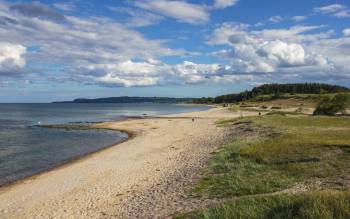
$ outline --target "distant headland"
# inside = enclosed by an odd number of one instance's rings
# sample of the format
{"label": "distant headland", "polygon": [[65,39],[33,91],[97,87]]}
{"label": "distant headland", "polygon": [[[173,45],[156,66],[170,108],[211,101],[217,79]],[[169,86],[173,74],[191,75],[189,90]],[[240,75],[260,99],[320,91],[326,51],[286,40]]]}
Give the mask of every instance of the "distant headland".
{"label": "distant headland", "polygon": [[180,98],[160,97],[137,97],[121,96],[119,97],[115,97],[97,98],[91,99],[83,98],[79,98],[72,101],[56,101],[52,103],[183,103],[188,102],[194,99],[195,98]]}
{"label": "distant headland", "polygon": [[132,96],[134,97],[126,96],[99,98],[87,99],[89,98],[79,98],[72,101],[56,101],[52,103],[183,103],[206,104],[234,103],[238,102],[253,99],[265,95],[273,95],[272,97],[279,96],[285,94],[315,94],[334,93],[349,92],[350,89],[346,87],[335,85],[320,83],[300,83],[282,84],[274,83],[272,84],[265,84],[255,87],[249,91],[247,90],[239,93],[235,93],[223,95],[215,97],[187,98],[156,97],[142,97]]}

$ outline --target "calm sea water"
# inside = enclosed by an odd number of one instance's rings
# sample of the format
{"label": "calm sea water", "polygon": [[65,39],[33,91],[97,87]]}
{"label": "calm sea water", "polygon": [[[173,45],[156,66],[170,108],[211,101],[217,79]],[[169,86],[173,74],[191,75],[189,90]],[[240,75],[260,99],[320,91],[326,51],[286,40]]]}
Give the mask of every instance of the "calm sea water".
{"label": "calm sea water", "polygon": [[188,106],[168,104],[77,104],[61,103],[63,104],[0,104],[0,185],[49,169],[62,163],[95,151],[116,143],[127,138],[126,134],[114,131],[100,130],[71,130],[42,128],[34,125],[43,124],[59,124],[84,123],[115,120],[122,119],[128,116],[157,115],[187,112],[204,110],[208,108],[204,106]]}

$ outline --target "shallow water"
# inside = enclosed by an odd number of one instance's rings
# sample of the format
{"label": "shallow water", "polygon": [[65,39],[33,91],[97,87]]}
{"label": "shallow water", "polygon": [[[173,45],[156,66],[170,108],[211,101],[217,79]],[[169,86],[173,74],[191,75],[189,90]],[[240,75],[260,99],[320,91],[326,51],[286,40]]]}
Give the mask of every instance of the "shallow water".
{"label": "shallow water", "polygon": [[65,104],[0,104],[0,185],[49,169],[62,163],[95,151],[116,143],[127,138],[127,134],[114,131],[104,130],[71,130],[43,128],[34,126],[40,124],[55,124],[84,123],[122,119],[129,116],[156,115],[204,110],[208,107],[200,106],[186,106],[167,104]]}

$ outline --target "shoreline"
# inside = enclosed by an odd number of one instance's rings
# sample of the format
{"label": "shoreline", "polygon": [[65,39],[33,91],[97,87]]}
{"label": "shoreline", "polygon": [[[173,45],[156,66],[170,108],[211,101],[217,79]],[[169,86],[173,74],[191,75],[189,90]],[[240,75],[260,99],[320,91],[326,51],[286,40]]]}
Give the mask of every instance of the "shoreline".
{"label": "shoreline", "polygon": [[[42,171],[40,171],[31,175],[25,176],[6,183],[0,185],[0,194],[5,190],[18,185],[24,183],[28,180],[29,181],[34,180],[42,175],[46,174],[49,172],[53,171],[58,170],[65,167],[84,160],[84,159],[88,159],[96,154],[97,154],[111,147],[118,146],[118,145],[127,141],[135,137],[133,133],[123,130],[124,131],[118,130],[101,128],[97,129],[115,131],[122,133],[127,134],[127,137],[115,143],[107,145],[96,150],[91,152],[88,152],[84,154],[74,157],[73,157],[55,165],[46,169]],[[98,128],[86,128],[89,129],[96,129]],[[50,127],[46,127],[44,128],[48,128]]]}
{"label": "shoreline", "polygon": [[[107,216],[121,218],[133,218],[138,217],[151,218],[155,215],[167,215],[174,212],[178,203],[185,208],[192,205],[183,200],[180,191],[184,186],[200,169],[209,158],[211,153],[221,144],[227,134],[223,129],[214,125],[217,120],[225,118],[237,118],[241,114],[230,112],[226,109],[217,107],[202,111],[186,113],[163,115],[156,118],[132,119],[121,121],[100,123],[92,125],[93,128],[102,128],[123,131],[133,134],[124,141],[80,158],[50,170],[30,177],[8,186],[0,188],[0,213],[3,218],[15,218],[41,217],[106,218]],[[171,206],[164,206],[158,210],[154,210],[155,203],[159,206],[166,204]],[[254,115],[257,113],[247,112],[246,115]],[[198,118],[195,122],[190,121],[193,117]],[[160,210],[165,208],[166,212]]]}
{"label": "shoreline", "polygon": [[[0,194],[6,189],[17,185],[23,183],[27,180],[33,180],[41,175],[51,171],[54,171],[60,168],[64,168],[65,166],[70,165],[88,158],[98,153],[111,147],[117,146],[135,137],[136,137],[136,133],[126,129],[112,129],[101,127],[94,126],[97,125],[112,122],[118,122],[133,119],[143,119],[158,118],[162,118],[162,116],[168,116],[175,115],[183,113],[177,113],[173,114],[168,114],[153,116],[147,116],[149,115],[141,116],[122,116],[120,119],[108,121],[93,122],[90,124],[85,126],[74,124],[65,124],[43,125],[33,125],[42,128],[50,128],[79,130],[83,129],[90,130],[94,129],[114,131],[122,133],[127,134],[127,138],[121,140],[115,143],[109,144],[98,149],[94,151],[90,152],[74,157],[73,157],[39,172],[10,181],[1,185],[0,186]],[[212,105],[204,105],[210,108],[204,110],[192,111],[195,112],[200,112],[209,110],[216,107]],[[178,105],[199,105],[197,104],[187,104],[183,103]]]}
{"label": "shoreline", "polygon": [[[103,123],[117,122],[129,120],[140,119],[163,118],[163,116],[169,117],[175,115],[182,114],[184,113],[177,113],[173,114],[168,114],[153,116],[122,116],[122,118],[117,120],[107,121],[93,122],[90,124],[85,126],[74,124],[65,124],[43,125],[34,125],[42,128],[62,129],[83,130],[81,129],[91,130],[93,129],[113,131],[122,133],[127,134],[127,138],[121,140],[115,143],[110,144],[102,147],[94,151],[90,152],[74,157],[73,157],[39,172],[13,180],[4,184],[0,185],[0,193],[9,188],[25,182],[27,180],[33,180],[37,178],[46,173],[57,170],[64,167],[68,165],[74,164],[75,162],[79,162],[92,156],[100,152],[109,148],[117,146],[123,143],[136,137],[136,133],[126,129],[113,129],[101,127],[95,127],[105,124]],[[206,111],[216,107],[211,105],[205,105],[211,108],[203,110],[195,111],[189,113]],[[178,105],[199,105],[197,104],[187,104],[183,103]],[[181,118],[179,117],[172,117],[175,118]]]}

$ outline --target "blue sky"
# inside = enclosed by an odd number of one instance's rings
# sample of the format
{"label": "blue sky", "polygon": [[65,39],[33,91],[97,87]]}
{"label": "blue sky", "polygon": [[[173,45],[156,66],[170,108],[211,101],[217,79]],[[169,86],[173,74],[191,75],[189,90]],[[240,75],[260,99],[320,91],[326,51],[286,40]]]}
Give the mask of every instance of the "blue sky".
{"label": "blue sky", "polygon": [[350,86],[350,2],[343,0],[283,0],[208,0],[204,1],[192,0],[104,0],[84,1],[80,0],[60,1],[0,1],[0,102],[48,102],[56,100],[66,100],[82,97],[88,98],[125,95],[132,96],[155,96],[192,97],[211,96],[244,90],[263,83],[282,82],[322,82]]}

